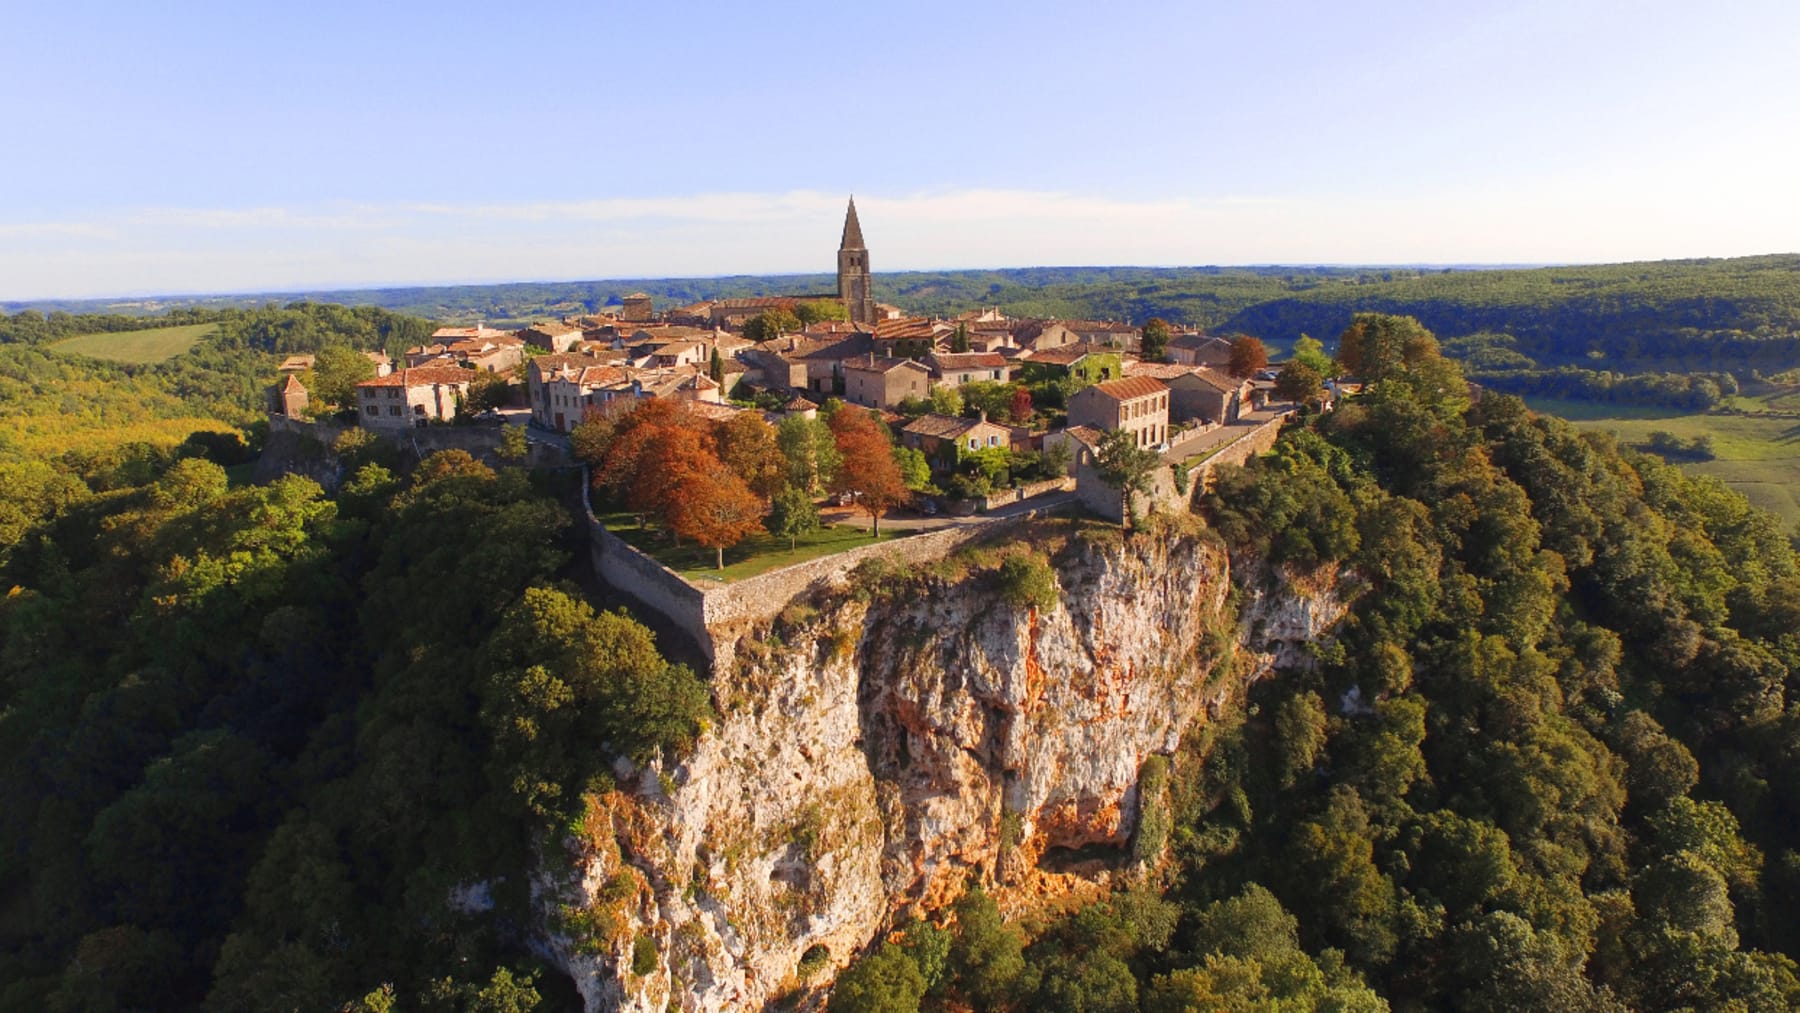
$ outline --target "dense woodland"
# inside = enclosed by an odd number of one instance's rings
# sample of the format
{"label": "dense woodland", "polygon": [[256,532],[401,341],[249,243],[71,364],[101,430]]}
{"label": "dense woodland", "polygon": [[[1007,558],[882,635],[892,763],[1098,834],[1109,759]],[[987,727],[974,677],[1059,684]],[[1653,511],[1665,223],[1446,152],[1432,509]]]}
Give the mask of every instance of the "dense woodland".
{"label": "dense woodland", "polygon": [[[1288,432],[1273,455],[1225,473],[1198,511],[1253,581],[1258,560],[1317,580],[1334,573],[1355,604],[1337,639],[1315,646],[1316,665],[1256,684],[1237,719],[1212,723],[1143,774],[1152,805],[1133,851],[1161,869],[1103,903],[1049,923],[1005,924],[983,893],[969,894],[944,926],[916,924],[845,972],[837,1010],[949,1008],[1080,1010],[1787,1010],[1800,1003],[1794,910],[1800,903],[1800,746],[1800,580],[1790,542],[1737,494],[1490,393],[1471,404],[1460,369],[1414,321],[1372,316],[1343,331],[1336,350],[1372,387],[1365,397]],[[567,482],[442,454],[409,472],[376,445],[348,448],[347,482],[332,496],[304,478],[233,488],[223,469],[251,451],[233,437],[171,437],[152,423],[239,422],[254,412],[276,353],[411,343],[429,323],[380,311],[300,304],[171,320],[221,323],[221,335],[158,367],[114,367],[45,352],[44,342],[113,323],[24,313],[0,322],[0,753],[0,1009],[566,1008],[573,994],[520,949],[528,870],[552,830],[578,818],[582,792],[605,787],[612,758],[683,749],[710,713],[704,679],[668,658],[630,615],[596,610],[570,564]],[[79,447],[48,440],[45,419],[87,435]],[[455,889],[481,880],[497,886],[476,900]],[[1458,353],[1517,347],[1483,338]],[[1209,658],[1231,677],[1222,641]]]}
{"label": "dense woodland", "polygon": [[919,925],[846,972],[832,1006],[841,1013],[926,1007],[1090,1011],[1333,1010],[1784,1011],[1800,1005],[1795,910],[1800,898],[1800,787],[1789,774],[1800,755],[1800,711],[1793,674],[1800,659],[1800,585],[1793,548],[1768,519],[1727,489],[1491,394],[1472,406],[1455,368],[1412,320],[1366,319],[1352,350],[1375,385],[1367,397],[1286,434],[1272,455],[1224,472],[1199,509],[1253,583],[1263,565],[1357,596],[1337,638],[1312,646],[1313,663],[1254,685],[1238,718],[1201,727],[1168,767],[1145,765],[1149,812],[1135,846],[1139,858],[1167,850],[1167,865],[1137,888],[1026,935],[993,919],[991,902],[973,896],[949,934]]}

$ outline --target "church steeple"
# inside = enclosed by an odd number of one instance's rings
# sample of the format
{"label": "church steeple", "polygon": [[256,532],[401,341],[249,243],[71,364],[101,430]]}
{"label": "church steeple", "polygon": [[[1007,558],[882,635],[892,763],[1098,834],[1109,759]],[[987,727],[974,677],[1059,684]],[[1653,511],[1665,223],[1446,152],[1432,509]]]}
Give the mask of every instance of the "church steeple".
{"label": "church steeple", "polygon": [[868,255],[853,197],[849,201],[838,258],[838,272],[839,294],[847,309],[851,320],[855,323],[873,325],[877,318],[877,313],[872,295],[872,281],[870,273]]}
{"label": "church steeple", "polygon": [[840,250],[866,250],[854,201],[853,195],[849,201]]}

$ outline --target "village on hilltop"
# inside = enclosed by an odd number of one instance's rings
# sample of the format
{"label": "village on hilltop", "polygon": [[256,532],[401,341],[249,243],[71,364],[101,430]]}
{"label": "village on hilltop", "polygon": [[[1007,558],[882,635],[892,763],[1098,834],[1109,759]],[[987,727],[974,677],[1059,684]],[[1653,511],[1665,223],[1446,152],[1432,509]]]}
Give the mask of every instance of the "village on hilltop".
{"label": "village on hilltop", "polygon": [[[998,449],[1059,459],[1084,501],[1103,514],[1117,513],[1116,492],[1097,491],[1092,471],[1106,434],[1126,430],[1135,444],[1179,469],[1234,439],[1233,427],[1266,423],[1294,407],[1274,394],[1276,376],[1257,342],[1250,356],[1235,342],[1161,322],[1010,318],[993,307],[946,318],[909,317],[898,307],[874,302],[868,249],[853,198],[848,207],[837,257],[838,292],[724,299],[659,310],[649,294],[628,294],[612,312],[537,322],[516,331],[482,326],[441,328],[397,362],[371,351],[376,376],[355,384],[355,416],[368,430],[394,432],[453,420],[468,408],[472,387],[506,380],[515,421],[541,434],[568,434],[593,414],[615,414],[648,400],[670,398],[703,418],[722,421],[751,412],[774,424],[793,414],[812,418],[832,399],[878,412],[900,446],[921,451],[939,483],[953,480],[972,454]],[[309,395],[297,377],[312,357],[297,356],[285,363],[270,406],[274,414],[296,416],[305,411]],[[1325,405],[1334,391],[1328,387],[1317,392]]]}

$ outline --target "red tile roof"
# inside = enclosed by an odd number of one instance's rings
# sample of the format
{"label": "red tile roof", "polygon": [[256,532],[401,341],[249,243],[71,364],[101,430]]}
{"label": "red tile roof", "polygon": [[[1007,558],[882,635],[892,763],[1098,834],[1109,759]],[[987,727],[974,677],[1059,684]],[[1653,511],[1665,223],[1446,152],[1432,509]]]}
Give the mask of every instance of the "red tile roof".
{"label": "red tile roof", "polygon": [[1109,398],[1123,402],[1167,392],[1169,388],[1161,381],[1149,377],[1137,376],[1114,380],[1094,385],[1091,389]]}
{"label": "red tile roof", "polygon": [[904,427],[904,432],[926,437],[945,439],[954,439],[962,436],[982,425],[988,425],[1003,429],[995,423],[970,418],[949,416],[935,413],[929,413],[918,418]]}
{"label": "red tile roof", "polygon": [[456,367],[438,366],[422,366],[398,370],[386,376],[363,381],[355,385],[359,388],[372,387],[411,387],[438,384],[467,384],[477,377],[476,371]]}

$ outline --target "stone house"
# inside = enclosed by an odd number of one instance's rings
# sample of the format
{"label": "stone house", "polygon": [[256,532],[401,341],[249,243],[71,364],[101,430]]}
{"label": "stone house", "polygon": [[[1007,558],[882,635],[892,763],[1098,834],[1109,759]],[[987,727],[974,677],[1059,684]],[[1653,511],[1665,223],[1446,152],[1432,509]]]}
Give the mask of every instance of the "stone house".
{"label": "stone house", "polygon": [[1118,379],[1123,376],[1123,360],[1118,352],[1084,344],[1076,344],[1044,350],[1033,350],[1017,359],[1021,378],[1030,381],[1071,377],[1083,384],[1094,384]]}
{"label": "stone house", "polygon": [[939,353],[926,356],[924,363],[930,367],[934,385],[957,387],[975,381],[1008,382],[1012,379],[1014,364],[998,353],[988,352]]}
{"label": "stone house", "polygon": [[1225,368],[1230,364],[1231,347],[1228,341],[1201,333],[1184,333],[1172,337],[1167,346],[1166,353],[1171,362],[1180,365]]}
{"label": "stone house", "polygon": [[560,321],[547,321],[537,323],[518,332],[518,336],[528,344],[548,352],[561,353],[570,351],[574,345],[583,340],[583,329],[578,326]]}
{"label": "stone house", "polygon": [[460,367],[435,365],[407,369],[358,383],[356,387],[360,422],[367,428],[405,428],[425,425],[431,421],[451,421],[477,373]]}
{"label": "stone house", "polygon": [[619,318],[624,321],[633,322],[645,322],[653,319],[653,298],[646,293],[638,292],[622,297]]}
{"label": "stone house", "polygon": [[1159,380],[1170,388],[1170,422],[1177,424],[1195,421],[1211,424],[1229,424],[1237,421],[1241,411],[1250,404],[1251,381],[1232,378],[1225,372],[1207,367],[1145,363],[1132,363],[1124,367],[1127,377],[1147,377]]}
{"label": "stone house", "polygon": [[1011,448],[1012,433],[1008,428],[989,421],[984,417],[974,419],[930,413],[913,420],[901,430],[900,439],[903,446],[923,451],[934,470],[941,473],[953,471],[964,454],[992,448]]}
{"label": "stone house", "polygon": [[1086,426],[1105,431],[1124,429],[1133,433],[1140,447],[1156,447],[1167,441],[1169,417],[1169,388],[1160,380],[1139,376],[1097,383],[1078,392],[1069,399],[1069,423],[1071,427]]}
{"label": "stone house", "polygon": [[309,402],[309,393],[294,373],[288,373],[270,390],[271,398],[271,409],[274,414],[295,418],[302,417]]}
{"label": "stone house", "polygon": [[904,358],[870,355],[848,360],[843,363],[844,397],[850,403],[878,409],[891,409],[907,398],[922,398],[928,395],[932,380],[931,370],[919,362]]}

